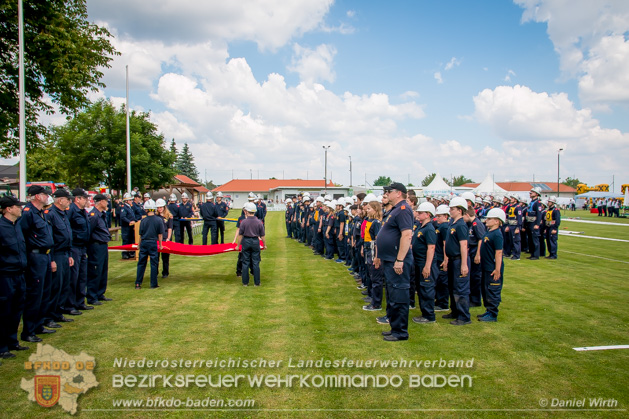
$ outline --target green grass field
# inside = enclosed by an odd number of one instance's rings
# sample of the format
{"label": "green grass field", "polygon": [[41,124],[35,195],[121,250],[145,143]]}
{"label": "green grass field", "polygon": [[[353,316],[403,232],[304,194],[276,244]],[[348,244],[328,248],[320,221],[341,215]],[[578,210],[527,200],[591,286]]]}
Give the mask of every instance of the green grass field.
{"label": "green grass field", "polygon": [[[505,280],[499,322],[456,327],[439,317],[436,324],[423,325],[409,324],[410,341],[389,343],[382,340],[381,332],[387,328],[374,322],[377,313],[362,311],[362,296],[344,266],[313,256],[311,250],[285,236],[283,213],[270,213],[267,219],[268,249],[262,256],[262,287],[244,287],[235,275],[236,253],[201,258],[171,257],[171,277],[160,281],[160,289],[134,289],[136,263],[120,260],[119,253],[111,253],[108,296],[115,299],[67,324],[56,334],[44,337],[44,342],[75,356],[82,351],[96,358],[95,374],[101,385],[79,397],[79,416],[161,417],[166,414],[184,417],[393,417],[423,414],[433,417],[577,416],[598,417],[628,417],[629,353],[628,349],[576,352],[573,347],[629,344],[629,243],[559,236],[559,260],[506,261]],[[253,387],[243,380],[238,388],[113,388],[113,375],[143,374],[248,375],[381,375],[394,381],[398,375],[403,383],[398,387],[301,388],[297,379],[291,387]],[[19,352],[17,359],[5,360],[0,368],[3,390],[0,394],[1,415],[8,417],[58,417],[68,415],[58,406],[47,409],[27,400],[26,392],[20,389],[20,379],[34,376],[23,365],[36,347],[32,343],[30,351]],[[280,368],[137,368],[113,366],[115,358],[197,360],[282,360]],[[157,398],[254,400],[253,407],[223,407],[216,410],[114,408],[116,399],[153,399]],[[434,367],[289,367],[288,360],[302,360],[341,360],[372,361],[405,360],[438,362]],[[411,375],[470,376],[471,387],[409,388]],[[567,221],[561,226],[596,236],[629,239],[629,226],[598,226]],[[557,412],[552,399],[565,401],[584,400],[587,411]],[[473,367],[439,367],[439,360],[472,360]],[[614,408],[591,409],[590,399],[616,400]],[[227,222],[226,239],[233,239],[235,224]],[[563,216],[590,216],[580,210]],[[472,318],[485,310],[474,308]],[[420,314],[419,310],[411,310],[412,317]],[[628,220],[604,219],[624,223]]]}

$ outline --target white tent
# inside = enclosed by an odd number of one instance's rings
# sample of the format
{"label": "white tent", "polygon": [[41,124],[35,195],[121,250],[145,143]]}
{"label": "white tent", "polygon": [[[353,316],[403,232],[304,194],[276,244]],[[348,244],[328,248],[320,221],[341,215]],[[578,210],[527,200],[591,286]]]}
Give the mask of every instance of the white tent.
{"label": "white tent", "polygon": [[423,192],[424,196],[446,195],[451,193],[452,189],[443,179],[439,173],[436,174],[433,180],[428,186],[424,187]]}
{"label": "white tent", "polygon": [[477,194],[485,194],[503,193],[507,191],[506,190],[497,185],[493,180],[491,175],[487,174],[486,178],[472,191]]}

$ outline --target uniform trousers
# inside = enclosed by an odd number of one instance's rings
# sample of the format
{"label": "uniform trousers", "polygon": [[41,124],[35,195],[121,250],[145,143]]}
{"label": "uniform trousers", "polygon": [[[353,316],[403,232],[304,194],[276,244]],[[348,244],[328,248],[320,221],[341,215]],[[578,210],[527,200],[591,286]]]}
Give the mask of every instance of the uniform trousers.
{"label": "uniform trousers", "polygon": [[64,304],[64,308],[72,309],[73,308],[77,309],[85,304],[87,277],[87,251],[86,247],[73,247],[71,253],[74,260],[74,264],[71,268],[71,277],[70,282],[71,292],[66,300]]}
{"label": "uniform trousers", "polygon": [[241,251],[242,255],[242,283],[247,286],[249,282],[249,269],[251,269],[255,285],[260,285],[260,242],[258,237],[243,237],[242,242],[242,247]]}
{"label": "uniform trousers", "polygon": [[43,320],[42,301],[45,284],[51,282],[51,269],[50,265],[51,259],[50,254],[36,253],[29,252],[27,256],[28,263],[25,275],[26,291],[23,315],[23,323],[22,338],[29,337],[42,330]]}
{"label": "uniform trousers", "polygon": [[406,257],[403,263],[402,274],[397,274],[394,269],[394,261],[382,261],[382,267],[386,283],[387,295],[387,315],[391,329],[391,335],[403,340],[408,339],[408,326],[409,304],[408,298],[410,285],[410,273],[412,264],[412,258]]}
{"label": "uniform trousers", "polygon": [[[448,273],[448,284],[450,292],[450,305],[453,318],[464,321],[470,321],[469,304],[470,282],[469,271],[466,276],[461,276],[461,257],[457,259],[449,258],[447,271]],[[470,261],[468,256],[467,266],[470,267]]]}
{"label": "uniform trousers", "polygon": [[501,293],[503,285],[503,273],[502,271],[499,280],[494,280],[492,274],[491,276],[491,271],[485,270],[483,272],[483,287],[485,296],[484,300],[484,304],[487,312],[488,312],[494,316],[498,316],[498,307],[501,301]]}
{"label": "uniform trousers", "polygon": [[42,301],[43,306],[45,303],[44,314],[44,324],[53,321],[58,321],[62,319],[61,304],[64,300],[65,296],[65,287],[69,284],[71,276],[71,272],[69,264],[69,258],[71,254],[69,250],[55,253],[52,259],[57,265],[56,271],[51,273],[50,288],[46,296],[47,287],[44,288],[45,292]]}
{"label": "uniform trousers", "polygon": [[440,267],[444,260],[436,260],[437,268],[437,275],[435,287],[435,306],[446,309],[449,307],[449,297],[448,280],[448,276],[447,271]]}
{"label": "uniform trousers", "polygon": [[87,253],[88,259],[87,280],[86,295],[88,304],[104,299],[107,286],[108,270],[108,252],[107,243],[103,242],[93,242],[88,245]]}
{"label": "uniform trousers", "polygon": [[150,256],[150,284],[151,288],[157,287],[158,283],[157,279],[159,268],[159,257],[157,241],[151,240],[142,240],[140,243],[140,248],[136,276],[136,285],[142,285],[143,280],[148,260]]}
{"label": "uniform trousers", "polygon": [[0,321],[0,353],[8,352],[13,347],[18,346],[17,334],[18,328],[24,307],[25,299],[26,286],[24,274],[20,273],[0,273],[0,317],[3,321]]}
{"label": "uniform trousers", "polygon": [[425,279],[422,272],[425,266],[425,261],[420,261],[420,263],[415,263],[415,276],[414,278],[415,286],[418,292],[419,302],[420,308],[422,313],[422,317],[432,321],[435,320],[435,314],[434,310],[435,304],[435,288],[439,270],[435,260],[432,261],[429,277]]}

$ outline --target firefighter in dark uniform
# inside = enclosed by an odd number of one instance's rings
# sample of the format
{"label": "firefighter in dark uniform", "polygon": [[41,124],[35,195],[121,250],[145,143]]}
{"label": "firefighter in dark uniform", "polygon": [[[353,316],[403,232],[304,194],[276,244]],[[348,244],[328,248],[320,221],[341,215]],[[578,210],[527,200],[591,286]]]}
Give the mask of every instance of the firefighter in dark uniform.
{"label": "firefighter in dark uniform", "polygon": [[[216,202],[215,202],[217,217],[224,218],[228,216],[229,212],[229,207],[227,203],[223,199],[223,194],[219,191],[216,195]],[[224,245],[225,221],[221,220],[217,220],[216,222],[220,239],[219,243]]]}
{"label": "firefighter in dark uniform", "polygon": [[71,255],[72,233],[69,218],[70,193],[64,189],[57,189],[53,194],[54,202],[53,206],[44,212],[46,217],[52,227],[54,244],[51,250],[52,270],[50,292],[48,296],[44,295],[42,303],[46,300],[46,307],[44,311],[44,326],[51,328],[58,328],[62,327],[56,322],[69,322],[74,320],[65,318],[62,314],[81,315],[81,312],[73,308],[63,306],[70,292],[71,271],[74,261]]}
{"label": "firefighter in dark uniform", "polygon": [[145,215],[146,217],[146,213],[143,208],[143,199],[142,195],[138,192],[134,196],[132,206],[135,216],[135,221],[141,220]]}
{"label": "firefighter in dark uniform", "polygon": [[476,218],[476,214],[473,208],[469,208],[464,214],[464,220],[469,229],[468,234],[468,252],[471,264],[470,267],[470,292],[469,301],[470,307],[481,307],[482,272],[480,262],[480,255],[477,251],[479,241],[483,238],[486,231],[485,225]]}
{"label": "firefighter in dark uniform", "polygon": [[167,206],[169,211],[173,218],[173,231],[175,242],[181,243],[181,238],[180,240],[181,234],[180,228],[179,213],[179,205],[177,202],[177,198],[175,194],[171,194],[169,198],[169,202]]}
{"label": "firefighter in dark uniform", "polygon": [[107,244],[112,238],[106,225],[105,212],[107,205],[107,196],[99,194],[93,198],[94,202],[94,208],[89,212],[88,217],[90,228],[90,239],[88,245],[88,263],[87,300],[90,305],[102,305],[102,301],[111,301],[112,299],[106,297],[105,294],[107,286],[108,272],[108,249]]}
{"label": "firefighter in dark uniform", "polygon": [[291,199],[287,198],[285,202],[286,206],[285,216],[286,234],[287,239],[292,237],[292,226],[291,222],[294,211],[294,207]]}
{"label": "firefighter in dark uniform", "polygon": [[70,208],[68,213],[71,229],[72,227],[72,247],[71,252],[74,263],[71,269],[71,287],[72,291],[64,303],[64,307],[71,307],[78,310],[90,310],[94,308],[85,304],[87,278],[87,247],[90,235],[88,217],[85,207],[88,201],[88,194],[81,188],[77,188],[72,191],[74,202],[70,204]]}
{"label": "firefighter in dark uniform", "polygon": [[546,257],[546,227],[545,220],[548,208],[548,204],[546,200],[539,200],[542,207],[542,211],[541,214],[542,220],[539,231],[540,235],[540,248],[539,257]]}
{"label": "firefighter in dark uniform", "polygon": [[534,260],[538,260],[540,253],[540,227],[542,223],[542,210],[540,202],[541,188],[535,187],[530,190],[530,195],[531,201],[528,206],[526,212],[526,229],[528,240],[528,248],[530,255],[527,259]]}
{"label": "firefighter in dark uniform", "polygon": [[[132,207],[133,196],[126,192],[123,197],[123,203],[120,216],[121,222],[121,226],[122,244],[126,245],[135,243],[135,231],[136,215]],[[122,252],[122,259],[130,259],[134,258],[134,252]]]}
{"label": "firefighter in dark uniform", "polygon": [[178,211],[179,216],[180,232],[180,243],[184,242],[185,235],[186,231],[188,235],[188,244],[191,245],[193,244],[193,234],[192,230],[191,221],[186,218],[192,218],[194,214],[194,207],[193,203],[189,199],[187,193],[182,193],[182,202],[179,206]]}
{"label": "firefighter in dark uniform", "polygon": [[522,209],[519,203],[519,196],[513,193],[510,197],[510,203],[507,207],[505,232],[511,244],[511,260],[520,260],[521,252],[521,233],[523,217],[522,216]]}
{"label": "firefighter in dark uniform", "polygon": [[438,273],[435,286],[435,311],[448,311],[449,305],[448,275],[444,261],[444,251],[445,239],[449,231],[448,227],[449,207],[446,205],[439,205],[436,209],[436,215],[434,222],[435,231],[437,238],[435,248],[435,258],[438,269]]}
{"label": "firefighter in dark uniform", "polygon": [[159,287],[157,278],[159,269],[159,251],[162,247],[162,243],[165,232],[163,219],[155,215],[157,208],[156,203],[150,199],[144,203],[144,209],[148,216],[141,221],[139,232],[140,236],[139,253],[136,276],[135,289],[140,289],[143,279],[148,259],[150,258],[150,288],[154,289]]}
{"label": "firefighter in dark uniform", "polygon": [[211,234],[211,245],[218,244],[218,234],[217,219],[216,221],[217,214],[216,207],[213,201],[214,199],[213,194],[209,191],[206,195],[206,202],[200,205],[200,215],[203,220],[202,239],[202,244],[207,246],[207,242],[208,230]]}
{"label": "firefighter in dark uniform", "polygon": [[267,212],[267,207],[262,195],[258,194],[256,198],[256,199],[255,203],[260,215],[260,217],[258,217],[262,222],[264,225]]}
{"label": "firefighter in dark uniform", "polygon": [[6,359],[16,357],[10,351],[26,350],[30,348],[20,345],[16,335],[24,307],[26,287],[24,273],[27,267],[27,261],[26,244],[19,221],[24,203],[11,196],[0,198],[0,208],[2,212],[0,219],[0,319],[0,358]]}
{"label": "firefighter in dark uniform", "polygon": [[407,188],[402,184],[395,182],[383,189],[393,207],[384,220],[382,227],[376,239],[377,253],[378,257],[374,259],[374,266],[377,270],[382,263],[386,284],[387,294],[387,317],[392,330],[383,332],[385,341],[393,341],[408,340],[409,291],[410,287],[410,275],[413,258],[410,248],[411,238],[414,221],[413,211],[406,199]]}
{"label": "firefighter in dark uniform", "polygon": [[546,230],[546,238],[549,252],[549,256],[546,256],[547,259],[557,259],[558,239],[558,231],[561,221],[561,214],[559,209],[556,204],[556,196],[551,196],[548,200],[549,207],[546,213],[544,222]]}
{"label": "firefighter in dark uniform", "polygon": [[44,290],[51,283],[51,264],[50,249],[54,246],[52,228],[46,219],[42,210],[49,197],[48,191],[38,185],[33,185],[28,190],[31,200],[25,207],[19,222],[26,242],[27,256],[28,263],[26,273],[26,295],[23,316],[23,327],[21,335],[22,340],[30,342],[37,342],[42,341],[35,334],[44,334],[55,333],[55,330],[43,328],[43,318],[45,313],[42,311]]}
{"label": "firefighter in dark uniform", "polygon": [[464,198],[458,197],[454,197],[449,203],[451,219],[447,236],[445,242],[445,258],[444,262],[447,261],[448,283],[449,284],[451,313],[442,316],[442,318],[449,319],[454,319],[449,323],[456,326],[470,324],[469,302],[470,284],[469,273],[470,260],[468,252],[468,243],[469,229],[463,219],[463,214],[467,209],[467,204]]}

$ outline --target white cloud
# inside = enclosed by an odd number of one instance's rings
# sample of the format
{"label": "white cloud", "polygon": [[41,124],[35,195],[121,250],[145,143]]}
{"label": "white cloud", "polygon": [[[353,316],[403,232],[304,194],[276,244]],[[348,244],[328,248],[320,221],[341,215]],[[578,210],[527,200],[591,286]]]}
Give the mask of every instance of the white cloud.
{"label": "white cloud", "polygon": [[301,80],[310,83],[322,81],[334,82],[335,78],[335,74],[332,69],[334,57],[337,52],[333,46],[324,44],[319,45],[315,50],[309,48],[303,47],[296,43],[293,48],[294,54],[291,64],[288,68],[288,70],[299,74]]}
{"label": "white cloud", "polygon": [[516,76],[516,74],[513,70],[509,69],[507,72],[507,74],[505,76],[504,81],[508,81],[507,82],[511,81],[511,76]]}
{"label": "white cloud", "polygon": [[629,42],[624,38],[629,29],[629,2],[625,0],[573,0],[569,2],[562,0],[513,0],[524,9],[522,22],[533,21],[547,23],[549,36],[559,56],[561,69],[565,76],[579,79],[580,95],[584,102],[629,102]]}
{"label": "white cloud", "polygon": [[451,70],[453,67],[458,66],[461,64],[461,61],[456,58],[457,57],[452,57],[450,61],[445,65],[444,69],[447,71]]}
{"label": "white cloud", "polygon": [[438,84],[442,84],[443,82],[443,81],[442,77],[441,72],[438,71],[434,73],[434,77]]}
{"label": "white cloud", "polygon": [[354,10],[348,10],[346,13],[347,17],[351,18],[355,17],[356,13]]}

